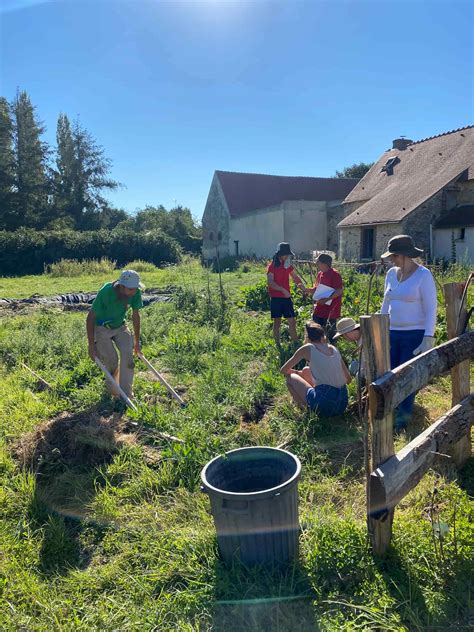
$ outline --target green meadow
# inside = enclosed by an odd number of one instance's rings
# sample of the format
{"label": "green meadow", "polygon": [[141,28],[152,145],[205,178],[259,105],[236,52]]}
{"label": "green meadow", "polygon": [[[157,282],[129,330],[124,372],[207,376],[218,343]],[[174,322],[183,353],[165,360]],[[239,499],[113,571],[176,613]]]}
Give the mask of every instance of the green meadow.
{"label": "green meadow", "polygon": [[[142,309],[142,346],[145,355],[160,369],[189,405],[182,410],[138,360],[134,392],[139,411],[129,413],[106,395],[103,376],[86,354],[85,311],[46,306],[0,306],[0,626],[1,630],[122,630],[259,632],[369,630],[397,631],[467,629],[474,624],[474,524],[473,520],[474,460],[457,472],[447,460],[429,472],[395,510],[393,545],[384,559],[375,559],[370,550],[366,531],[363,426],[357,415],[356,386],[351,383],[349,411],[343,416],[325,420],[298,410],[291,402],[278,367],[292,354],[286,331],[280,353],[272,342],[270,314],[262,309],[265,301],[265,266],[248,262],[220,276],[203,268],[197,260],[189,259],[161,270],[145,265],[141,277],[148,288],[172,288],[173,300]],[[300,558],[285,571],[222,565],[207,496],[200,491],[200,470],[212,457],[234,448],[255,445],[283,445],[300,458],[303,467],[300,488]],[[0,297],[18,298],[95,290],[118,273],[109,269],[65,268],[48,274],[0,279]],[[450,376],[438,378],[418,395],[414,420],[406,433],[396,437],[398,449],[451,407]],[[345,286],[344,315],[357,317],[366,311],[369,276],[344,269]],[[368,308],[376,312],[381,302],[383,278],[374,280]],[[454,267],[438,277],[440,283],[464,279],[467,271]],[[311,306],[298,298],[298,327],[301,334]],[[444,308],[440,294],[437,339],[446,340]],[[46,389],[22,364],[26,364],[52,386]],[[345,342],[339,346],[347,361],[355,354]],[[184,444],[164,439],[160,432],[180,437]]]}

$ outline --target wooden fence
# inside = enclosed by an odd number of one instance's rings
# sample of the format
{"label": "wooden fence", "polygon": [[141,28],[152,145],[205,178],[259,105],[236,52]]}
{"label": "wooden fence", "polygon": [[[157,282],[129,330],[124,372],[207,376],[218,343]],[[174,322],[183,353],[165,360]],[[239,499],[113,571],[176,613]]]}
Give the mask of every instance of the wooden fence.
{"label": "wooden fence", "polygon": [[[366,438],[367,474],[367,515],[369,535],[373,550],[377,555],[383,555],[391,541],[394,508],[410,490],[414,488],[437,458],[449,456],[454,464],[459,467],[471,456],[471,427],[474,421],[474,393],[470,393],[470,359],[474,358],[474,331],[459,333],[459,322],[465,322],[466,310],[461,304],[462,284],[450,283],[443,286],[446,308],[447,326],[449,341],[412,359],[394,370],[390,370],[389,325],[388,315],[378,314],[360,317],[366,378],[368,385],[368,413]],[[452,388],[452,408],[396,454],[393,439],[393,411],[406,397],[424,387],[434,378],[443,374],[451,370]]]}

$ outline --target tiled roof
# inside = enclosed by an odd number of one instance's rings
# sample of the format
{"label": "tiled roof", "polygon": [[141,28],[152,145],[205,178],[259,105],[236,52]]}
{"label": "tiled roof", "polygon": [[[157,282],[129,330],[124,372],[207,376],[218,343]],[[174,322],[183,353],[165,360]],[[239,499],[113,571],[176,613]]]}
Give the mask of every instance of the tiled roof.
{"label": "tiled roof", "polygon": [[232,218],[249,212],[273,206],[287,200],[324,201],[330,201],[343,200],[360,180],[353,178],[329,178],[278,176],[272,175],[219,171],[215,171],[219,180]]}
{"label": "tiled roof", "polygon": [[[345,199],[344,203],[363,202],[360,207],[339,223],[339,227],[364,224],[399,222],[445,186],[465,172],[470,179],[474,177],[474,126],[469,126],[411,143],[405,150],[392,149],[385,152]],[[393,167],[393,176],[381,171],[382,167],[392,158],[398,158]]]}
{"label": "tiled roof", "polygon": [[474,226],[474,203],[457,207],[451,210],[437,221],[434,226],[436,228],[450,228]]}

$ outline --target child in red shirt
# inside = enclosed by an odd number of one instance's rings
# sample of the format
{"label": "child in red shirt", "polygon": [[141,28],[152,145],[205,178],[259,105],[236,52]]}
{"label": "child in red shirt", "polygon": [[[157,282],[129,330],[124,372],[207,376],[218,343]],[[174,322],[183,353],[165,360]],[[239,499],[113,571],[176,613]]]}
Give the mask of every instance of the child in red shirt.
{"label": "child in red shirt", "polygon": [[334,337],[337,319],[340,318],[343,289],[343,282],[340,273],[332,267],[332,258],[329,254],[321,253],[316,260],[318,274],[315,287],[306,291],[313,294],[320,283],[335,289],[330,298],[316,300],[314,304],[313,317],[313,321],[325,328],[330,343],[334,345]]}
{"label": "child in red shirt", "polygon": [[296,342],[297,338],[295,314],[290,292],[290,276],[305,293],[306,288],[290,263],[290,257],[294,256],[288,243],[282,242],[279,247],[267,269],[267,273],[268,291],[270,295],[271,312],[271,316],[273,320],[273,335],[277,346],[280,346],[280,336],[281,318],[285,317],[288,322],[289,331],[291,339]]}

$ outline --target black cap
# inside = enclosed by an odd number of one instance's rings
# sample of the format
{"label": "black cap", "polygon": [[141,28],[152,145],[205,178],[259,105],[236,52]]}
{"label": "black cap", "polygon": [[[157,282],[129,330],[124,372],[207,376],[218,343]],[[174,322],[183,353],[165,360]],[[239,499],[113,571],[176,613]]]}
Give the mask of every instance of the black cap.
{"label": "black cap", "polygon": [[324,253],[320,253],[316,259],[316,263],[319,262],[327,265],[330,266],[332,265],[332,257],[329,255]]}

